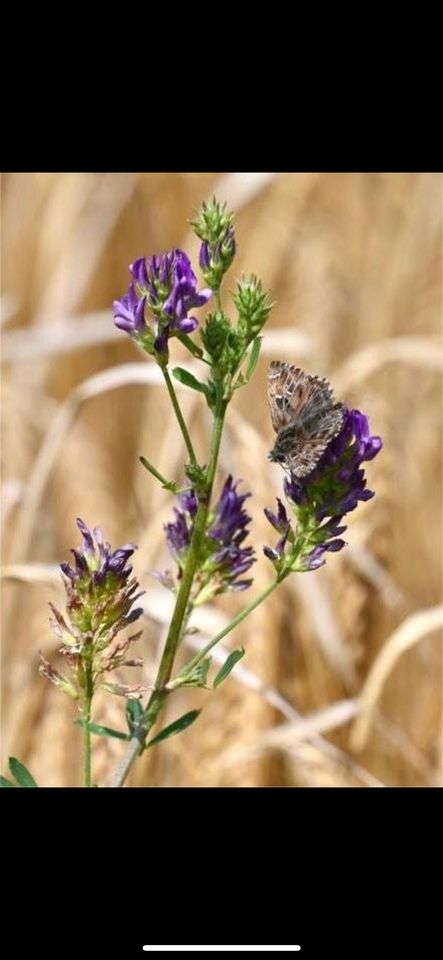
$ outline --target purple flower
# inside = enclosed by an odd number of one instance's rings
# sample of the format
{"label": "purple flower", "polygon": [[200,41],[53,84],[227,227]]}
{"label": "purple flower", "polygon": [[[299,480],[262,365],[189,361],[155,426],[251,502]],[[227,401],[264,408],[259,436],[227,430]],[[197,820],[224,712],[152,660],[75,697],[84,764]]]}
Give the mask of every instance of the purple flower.
{"label": "purple flower", "polygon": [[145,328],[144,311],[146,300],[146,296],[138,297],[135,291],[134,284],[130,283],[127,293],[119,300],[113,301],[114,319],[115,325],[119,328],[130,334],[140,334]]}
{"label": "purple flower", "polygon": [[164,528],[169,549],[172,555],[181,569],[186,559],[187,550],[189,546],[192,532],[192,524],[198,509],[198,500],[195,491],[191,489],[179,495],[178,499],[181,509],[174,508],[175,521],[164,524]]}
{"label": "purple flower", "polygon": [[209,556],[206,565],[207,569],[211,574],[216,573],[220,581],[220,587],[217,592],[227,589],[239,591],[247,588],[251,585],[252,580],[237,579],[243,574],[248,571],[255,561],[254,548],[241,546],[248,535],[247,526],[251,519],[244,508],[244,502],[251,496],[250,492],[239,496],[237,492],[238,481],[234,483],[230,474],[225,483],[217,505],[212,515],[207,533],[209,539],[217,545],[216,552]]}
{"label": "purple flower", "polygon": [[356,508],[358,501],[365,501],[374,497],[374,492],[366,489],[366,479],[361,464],[365,461],[373,459],[382,447],[382,439],[377,436],[370,436],[368,418],[358,410],[346,411],[343,427],[339,434],[330,443],[314,471],[302,480],[285,479],[284,484],[285,493],[289,500],[300,506],[309,506],[314,509],[317,519],[321,520],[328,516],[338,515],[342,516]]}
{"label": "purple flower", "polygon": [[[172,319],[173,328],[180,330],[185,333],[192,332],[198,324],[196,318],[187,316],[189,309],[203,306],[212,295],[212,291],[208,289],[197,292],[197,279],[191,267],[190,260],[182,250],[174,250],[170,254],[166,254],[160,259],[165,265],[163,272],[167,272],[168,279],[167,283],[170,292],[163,304],[163,312]],[[151,270],[152,283],[155,283],[155,273]]]}
{"label": "purple flower", "polygon": [[139,638],[140,633],[125,637],[114,646],[113,642],[119,632],[140,618],[143,608],[133,608],[133,604],[144,592],[138,592],[139,585],[135,578],[129,578],[133,568],[127,564],[137,546],[126,544],[114,550],[104,540],[100,528],[96,527],[92,533],[85,523],[78,517],[77,525],[82,535],[82,546],[71,550],[76,564],[61,563],[61,569],[65,576],[64,584],[67,597],[66,618],[50,603],[52,613],[51,626],[61,645],[60,650],[71,668],[72,675],[69,679],[54,669],[41,654],[40,673],[71,696],[83,698],[85,671],[92,668],[92,685],[96,685],[101,675],[120,666],[140,666],[140,658],[127,658],[127,652],[131,643]]}
{"label": "purple flower", "polygon": [[82,550],[76,549],[71,549],[76,561],[75,569],[65,562],[60,565],[63,572],[73,584],[86,575],[96,585],[102,585],[109,574],[125,583],[133,567],[126,567],[126,562],[137,548],[135,544],[126,544],[122,547],[112,551],[109,543],[103,541],[103,534],[99,527],[94,528],[93,535],[81,518],[77,518],[76,523],[82,534],[83,539]]}
{"label": "purple flower", "polygon": [[198,325],[197,318],[187,315],[191,309],[203,306],[212,295],[212,291],[208,289],[197,291],[197,279],[192,269],[190,261],[186,253],[177,248],[160,255],[154,255],[146,260],[138,259],[130,268],[141,295],[146,295],[149,306],[156,317],[169,324],[170,332],[176,331],[187,334],[192,332]]}
{"label": "purple flower", "polygon": [[[202,548],[202,562],[196,578],[197,587],[193,602],[203,603],[215,594],[229,589],[239,591],[248,588],[253,580],[242,579],[242,575],[247,572],[255,561],[253,548],[242,545],[248,534],[247,526],[251,519],[243,506],[250,493],[239,495],[237,491],[238,481],[234,484],[231,475],[226,480],[217,504],[210,514]],[[175,520],[164,525],[168,546],[179,567],[179,578],[181,577],[192,535],[194,522],[198,507],[198,500],[195,491],[191,490],[179,496],[180,509],[174,508]]]}
{"label": "purple flower", "polygon": [[187,550],[189,546],[191,537],[191,525],[188,521],[186,513],[174,507],[175,521],[164,524],[164,528],[169,549],[172,555],[180,567],[182,567],[186,558]]}
{"label": "purple flower", "polygon": [[236,491],[239,481],[233,483],[231,474],[225,482],[218,504],[214,510],[213,520],[209,535],[212,539],[227,542],[239,537],[243,540],[247,533],[245,529],[251,518],[243,508],[244,501],[252,495],[248,493],[239,496]]}
{"label": "purple flower", "polygon": [[[168,358],[168,339],[175,334],[191,334],[199,324],[196,317],[188,315],[191,309],[201,307],[208,301],[212,294],[210,289],[197,290],[197,279],[187,255],[178,248],[162,254],[138,258],[129,268],[132,278],[128,291],[121,299],[114,301],[114,317],[116,325],[141,341],[147,351]],[[150,325],[145,322],[145,304],[154,315]]]}
{"label": "purple flower", "polygon": [[113,551],[109,543],[104,541],[100,528],[96,527],[92,533],[83,521],[78,517],[77,524],[81,532],[83,540],[82,549],[71,549],[75,562],[75,567],[64,562],[60,565],[63,573],[70,582],[67,588],[71,620],[82,629],[90,629],[97,618],[97,609],[103,622],[109,625],[124,618],[127,623],[132,622],[140,616],[143,611],[139,608],[130,614],[130,609],[135,599],[134,592],[139,588],[136,579],[128,580],[133,569],[127,563],[137,547],[132,544],[127,544]]}
{"label": "purple flower", "polygon": [[[365,501],[374,497],[374,492],[367,489],[363,463],[374,458],[382,447],[381,437],[370,435],[368,418],[358,410],[346,410],[342,430],[329,444],[313,472],[302,479],[284,478],[284,490],[297,519],[297,532],[285,526],[285,512],[280,502],[277,517],[266,509],[265,513],[269,522],[283,535],[275,548],[264,546],[265,555],[274,563],[277,570],[313,570],[325,563],[324,553],[340,551],[346,543],[339,537],[347,528],[341,523],[345,515],[356,508],[359,501]],[[284,547],[289,540],[289,549],[285,554]]]}
{"label": "purple flower", "polygon": [[290,525],[285,508],[280,499],[277,497],[278,511],[277,516],[267,508],[263,509],[268,520],[275,529],[282,534],[287,532]]}
{"label": "purple flower", "polygon": [[198,500],[195,491],[191,489],[179,495],[178,499],[180,504],[185,511],[190,515],[193,520],[197,512],[198,506]]}
{"label": "purple flower", "polygon": [[286,543],[291,530],[291,526],[284,506],[279,498],[277,498],[278,509],[277,515],[265,507],[264,512],[271,525],[282,535],[274,548],[267,546],[262,547],[264,554],[272,561],[280,561],[283,555]]}
{"label": "purple flower", "polygon": [[300,568],[303,570],[312,570],[324,565],[325,561],[322,556],[326,552],[338,552],[346,545],[344,540],[336,539],[317,546],[312,550],[308,554],[304,561],[304,565]]}

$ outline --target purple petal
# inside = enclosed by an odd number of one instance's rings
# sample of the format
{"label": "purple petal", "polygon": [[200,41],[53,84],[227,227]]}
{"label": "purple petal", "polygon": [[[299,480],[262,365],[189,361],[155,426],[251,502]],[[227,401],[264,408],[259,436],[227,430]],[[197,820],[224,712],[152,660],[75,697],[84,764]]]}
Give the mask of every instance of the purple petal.
{"label": "purple petal", "polygon": [[168,297],[163,305],[163,312],[167,315],[173,317],[176,313],[177,303],[179,296],[180,290],[178,281],[176,281]]}
{"label": "purple petal", "polygon": [[307,569],[311,570],[316,569],[321,566],[325,564],[325,560],[323,559],[323,555],[325,551],[325,545],[315,547],[313,551],[312,550],[307,559]]}
{"label": "purple petal", "polygon": [[113,301],[114,321],[116,326],[128,333],[132,333],[137,330],[140,331],[143,327],[143,315],[145,299],[140,300],[135,291],[133,283],[131,283],[126,294],[119,300]]}
{"label": "purple petal", "polygon": [[81,518],[77,518],[76,523],[79,529],[82,534],[83,540],[83,548],[86,552],[94,554],[95,550],[92,535],[89,529],[86,525]]}
{"label": "purple petal", "polygon": [[264,508],[264,512],[266,517],[271,525],[276,529],[278,529],[279,522],[278,518],[270,509],[266,508]]}
{"label": "purple petal", "polygon": [[186,309],[194,308],[204,306],[209,300],[213,296],[213,291],[208,288],[206,288],[198,292],[193,293],[186,298]]}
{"label": "purple petal", "polygon": [[163,572],[161,571],[149,571],[150,575],[159,581],[166,588],[170,590],[174,590],[174,581],[172,573],[169,569]]}
{"label": "purple petal", "polygon": [[209,245],[207,241],[204,241],[201,246],[200,250],[199,259],[199,265],[202,270],[206,270],[210,267],[209,249]]}
{"label": "purple petal", "polygon": [[140,286],[144,286],[147,284],[148,280],[146,260],[143,256],[133,263],[129,265],[129,269],[136,283]]}
{"label": "purple petal", "polygon": [[63,562],[59,564],[62,571],[73,583],[76,578],[76,575],[73,569],[67,562]]}
{"label": "purple petal", "polygon": [[75,570],[76,576],[80,576],[87,572],[88,566],[86,560],[84,556],[80,551],[73,547],[70,552],[74,555],[76,562],[76,566]]}
{"label": "purple petal", "polygon": [[142,332],[145,327],[144,312],[146,300],[146,297],[143,297],[138,303],[134,313],[134,324],[133,329],[138,332]]}
{"label": "purple petal", "polygon": [[198,499],[194,490],[191,489],[179,495],[179,502],[182,508],[191,515],[192,519],[194,517],[197,511],[198,507]]}
{"label": "purple petal", "polygon": [[136,608],[125,618],[126,624],[129,624],[135,622],[144,612],[143,608]]}
{"label": "purple petal", "polygon": [[156,288],[153,282],[149,280],[147,287],[149,293],[151,305],[155,305],[158,303],[159,299]]}
{"label": "purple petal", "polygon": [[330,552],[337,552],[341,550],[346,544],[345,540],[340,539],[336,539],[327,543],[324,549]]}
{"label": "purple petal", "polygon": [[324,565],[326,561],[323,559],[317,559],[309,562],[309,566],[308,569],[311,570],[315,570],[319,568]]}
{"label": "purple petal", "polygon": [[383,446],[383,442],[380,436],[374,436],[369,438],[368,442],[366,444],[364,459],[367,461],[372,460],[378,453]]}
{"label": "purple petal", "polygon": [[188,334],[193,332],[198,326],[198,320],[194,317],[185,317],[184,319],[177,321],[174,325],[174,329],[176,329],[183,333]]}
{"label": "purple petal", "polygon": [[263,552],[267,558],[273,561],[280,559],[278,554],[277,551],[269,546],[265,545],[264,547],[263,545]]}
{"label": "purple petal", "polygon": [[289,522],[285,508],[279,498],[277,498],[278,508],[278,516],[274,514],[270,509],[264,507],[264,512],[268,520],[275,529],[281,533],[285,530],[289,528]]}
{"label": "purple petal", "polygon": [[127,333],[131,333],[133,329],[133,316],[124,306],[120,301],[114,301],[113,304],[114,320],[115,326]]}
{"label": "purple petal", "polygon": [[158,354],[167,354],[168,350],[168,341],[170,330],[170,325],[166,323],[158,334],[154,341],[154,348]]}

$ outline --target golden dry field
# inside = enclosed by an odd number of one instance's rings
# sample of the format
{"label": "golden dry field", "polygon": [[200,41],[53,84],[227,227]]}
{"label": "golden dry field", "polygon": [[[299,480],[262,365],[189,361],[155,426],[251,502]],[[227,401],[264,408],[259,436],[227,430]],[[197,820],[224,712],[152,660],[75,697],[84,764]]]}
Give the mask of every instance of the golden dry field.
{"label": "golden dry field", "polygon": [[[81,733],[74,724],[76,705],[38,675],[38,650],[56,661],[58,645],[48,626],[48,601],[65,605],[58,565],[80,541],[74,519],[80,515],[90,527],[100,525],[114,547],[131,540],[139,545],[133,565],[146,593],[143,637],[136,651],[144,656],[143,682],[152,682],[171,608],[171,596],[148,572],[169,565],[162,526],[172,513],[173,500],[138,463],[142,453],[167,476],[182,481],[183,445],[156,365],[113,325],[112,301],[126,292],[130,261],[175,246],[185,248],[195,264],[199,246],[186,221],[213,193],[235,211],[239,252],[224,287],[244,273],[257,273],[277,303],[264,333],[261,361],[249,386],[237,392],[228,412],[216,492],[228,472],[244,479],[258,560],[252,571],[256,580],[247,594],[228,594],[195,614],[200,633],[186,639],[190,645],[211,636],[271,579],[272,568],[260,548],[274,539],[262,507],[273,507],[284,477],[279,467],[266,459],[274,438],[266,402],[266,372],[270,359],[285,359],[331,380],[337,397],[369,414],[371,431],[384,437],[384,450],[367,467],[368,484],[377,495],[348,516],[347,547],[316,572],[293,575],[225,641],[224,650],[244,645],[247,653],[230,679],[213,694],[197,689],[177,694],[166,718],[203,705],[200,719],[184,734],[144,754],[129,777],[131,786],[433,786],[443,784],[442,716],[441,413],[442,180],[438,174],[208,174],[10,173],[2,177],[2,773],[6,774],[9,754],[24,760],[41,786],[81,785]],[[200,394],[176,385],[202,462],[205,457],[210,417]],[[94,780],[104,786],[123,749],[120,741],[94,737]],[[97,695],[93,719],[109,726],[122,726],[123,700]],[[171,360],[189,360],[178,341],[172,341]]]}

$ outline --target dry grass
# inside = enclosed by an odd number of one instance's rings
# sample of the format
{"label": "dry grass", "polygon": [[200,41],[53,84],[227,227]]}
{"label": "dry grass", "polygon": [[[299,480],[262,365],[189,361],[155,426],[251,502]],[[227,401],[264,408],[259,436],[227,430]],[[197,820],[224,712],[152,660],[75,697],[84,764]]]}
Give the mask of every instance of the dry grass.
{"label": "dry grass", "polygon": [[[331,378],[340,397],[370,413],[372,428],[385,439],[384,453],[367,468],[376,497],[350,517],[348,550],[330,558],[326,567],[305,577],[293,577],[237,630],[234,644],[244,643],[248,656],[212,698],[200,691],[183,694],[185,707],[206,704],[199,721],[187,733],[142,759],[131,777],[133,785],[433,785],[442,783],[441,696],[441,283],[441,177],[431,174],[236,175],[198,174],[8,174],[2,180],[3,352],[2,356],[3,680],[2,770],[11,752],[28,763],[40,784],[63,785],[80,783],[79,736],[71,703],[37,676],[36,651],[55,652],[47,621],[47,600],[62,598],[56,566],[76,539],[75,516],[103,527],[112,543],[132,539],[140,544],[135,567],[147,590],[144,651],[146,683],[151,679],[169,614],[169,596],[149,578],[148,571],[165,563],[162,522],[171,511],[170,499],[137,464],[142,452],[167,475],[179,477],[182,453],[163,390],[153,366],[113,327],[110,302],[126,288],[128,263],[140,254],[186,243],[194,255],[198,247],[185,222],[200,201],[213,192],[235,207],[240,250],[234,272],[253,271],[261,275],[276,301],[255,380],[235,397],[222,450],[220,476],[231,470],[253,489],[254,538],[258,551],[270,534],[261,507],[271,504],[281,485],[280,471],[266,463],[271,434],[264,396],[268,358],[286,358]],[[189,637],[190,647],[203,643],[243,601],[234,596],[198,613],[199,635]],[[208,418],[195,394],[181,392],[202,457],[207,439]],[[97,743],[94,774],[103,784],[122,748],[116,740]],[[96,705],[103,723],[118,724],[123,705],[117,700]],[[255,565],[256,587],[265,586],[271,572],[264,558]]]}

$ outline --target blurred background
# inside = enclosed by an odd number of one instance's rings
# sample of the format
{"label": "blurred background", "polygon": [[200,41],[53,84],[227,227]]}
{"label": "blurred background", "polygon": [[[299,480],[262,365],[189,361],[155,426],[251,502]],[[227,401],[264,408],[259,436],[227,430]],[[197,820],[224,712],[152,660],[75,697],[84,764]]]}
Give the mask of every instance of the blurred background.
{"label": "blurred background", "polygon": [[[170,596],[148,572],[170,565],[161,526],[172,514],[172,499],[137,462],[142,453],[169,477],[182,479],[183,449],[156,367],[112,322],[112,301],[127,290],[129,261],[178,245],[196,259],[199,245],[186,223],[203,200],[215,195],[235,211],[239,253],[225,283],[225,292],[243,272],[258,274],[277,302],[265,332],[261,358],[251,385],[236,394],[228,415],[216,492],[228,472],[244,479],[257,554],[254,586],[245,594],[226,596],[197,613],[198,634],[187,639],[196,649],[271,580],[272,570],[260,547],[274,536],[262,512],[281,491],[283,472],[266,460],[274,439],[266,403],[266,374],[270,359],[285,359],[331,380],[337,397],[369,414],[371,430],[385,439],[382,454],[367,466],[368,484],[377,495],[350,515],[346,548],[317,572],[293,576],[225,641],[224,651],[244,644],[247,656],[215,694],[192,690],[174,698],[168,720],[195,706],[205,707],[194,727],[140,758],[129,782],[133,785],[246,786],[430,786],[442,784],[441,515],[441,211],[441,176],[432,174],[114,174],[5,174],[2,179],[2,712],[2,773],[11,754],[26,762],[40,785],[64,786],[81,784],[81,734],[73,724],[75,704],[38,675],[38,649],[57,663],[57,644],[48,627],[48,601],[64,606],[58,564],[79,541],[75,517],[102,528],[114,547],[131,540],[139,544],[134,568],[146,591],[144,636],[136,652],[144,656],[143,682],[152,682],[171,609]],[[204,459],[210,419],[199,395],[177,385],[200,457]],[[94,779],[104,785],[123,749],[120,741],[94,738]],[[123,700],[96,696],[95,722],[122,727]],[[172,343],[171,360],[189,360],[176,340]]]}

